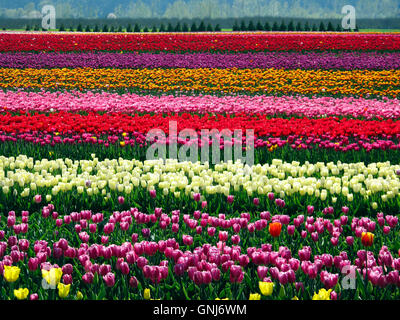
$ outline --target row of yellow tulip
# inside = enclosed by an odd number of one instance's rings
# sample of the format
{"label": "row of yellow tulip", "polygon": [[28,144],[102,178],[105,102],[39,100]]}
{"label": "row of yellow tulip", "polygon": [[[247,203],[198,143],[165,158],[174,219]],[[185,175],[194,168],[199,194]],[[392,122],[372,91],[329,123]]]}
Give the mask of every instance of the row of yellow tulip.
{"label": "row of yellow tulip", "polygon": [[142,91],[152,90],[162,92],[190,92],[195,91],[213,93],[235,93],[239,92],[279,94],[322,94],[367,96],[369,95],[397,97],[400,93],[400,70],[385,70],[381,71],[365,70],[353,70],[349,71],[333,70],[302,70],[264,69],[213,69],[209,68],[197,69],[176,68],[172,69],[102,69],[84,68],[68,69],[64,68],[48,69],[20,69],[0,68],[0,88],[46,88],[87,89],[91,90],[104,89],[130,89]]}

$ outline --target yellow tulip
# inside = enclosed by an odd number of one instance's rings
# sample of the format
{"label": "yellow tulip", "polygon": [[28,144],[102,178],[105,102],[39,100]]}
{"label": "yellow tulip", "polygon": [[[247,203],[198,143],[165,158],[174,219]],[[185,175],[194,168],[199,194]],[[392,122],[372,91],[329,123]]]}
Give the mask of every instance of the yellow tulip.
{"label": "yellow tulip", "polygon": [[272,294],[274,285],[272,282],[264,282],[260,281],[259,284],[259,288],[261,292],[262,295],[266,296],[270,296]]}
{"label": "yellow tulip", "polygon": [[62,269],[60,268],[53,268],[49,270],[42,270],[42,276],[46,281],[48,284],[53,285],[55,286],[59,284],[62,276]]}
{"label": "yellow tulip", "polygon": [[229,300],[229,298],[225,298],[221,299],[219,298],[214,299],[217,300]]}
{"label": "yellow tulip", "polygon": [[66,298],[69,294],[70,288],[71,284],[65,285],[61,283],[59,283],[57,287],[58,289],[58,294],[60,298]]}
{"label": "yellow tulip", "polygon": [[330,294],[332,290],[332,289],[327,290],[323,288],[319,290],[318,294],[314,292],[314,296],[313,296],[312,300],[331,300],[330,298]]}
{"label": "yellow tulip", "polygon": [[29,290],[26,288],[21,288],[19,289],[14,289],[14,295],[18,300],[22,300],[26,299],[29,293]]}
{"label": "yellow tulip", "polygon": [[6,281],[9,282],[14,282],[18,280],[20,273],[20,268],[15,266],[4,266],[4,271],[3,275]]}
{"label": "yellow tulip", "polygon": [[249,300],[259,300],[261,299],[261,295],[257,293],[253,293],[255,294],[250,294]]}
{"label": "yellow tulip", "polygon": [[125,141],[120,141],[120,146],[123,147],[125,146]]}
{"label": "yellow tulip", "polygon": [[144,291],[144,298],[145,300],[149,300],[150,298],[150,289],[146,288]]}
{"label": "yellow tulip", "polygon": [[298,300],[300,299],[296,296],[291,299],[293,300]]}
{"label": "yellow tulip", "polygon": [[83,299],[83,295],[79,290],[76,295],[76,299],[78,300],[82,300]]}

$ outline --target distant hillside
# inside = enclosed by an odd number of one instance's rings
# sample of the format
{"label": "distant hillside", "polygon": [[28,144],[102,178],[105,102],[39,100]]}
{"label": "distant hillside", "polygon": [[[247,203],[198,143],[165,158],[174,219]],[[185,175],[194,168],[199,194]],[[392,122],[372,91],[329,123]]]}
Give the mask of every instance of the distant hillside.
{"label": "distant hillside", "polygon": [[[341,16],[341,9],[343,5],[349,4],[349,0],[225,0],[44,0],[40,1],[24,0],[2,0],[0,4],[0,17],[7,18],[34,18],[38,16],[43,5],[48,4],[55,5],[58,18],[105,18],[108,14],[113,13],[120,18],[189,18],[233,18],[259,16],[288,17],[317,18],[337,18]],[[400,18],[400,0],[352,0],[352,4],[356,7],[357,18]]]}

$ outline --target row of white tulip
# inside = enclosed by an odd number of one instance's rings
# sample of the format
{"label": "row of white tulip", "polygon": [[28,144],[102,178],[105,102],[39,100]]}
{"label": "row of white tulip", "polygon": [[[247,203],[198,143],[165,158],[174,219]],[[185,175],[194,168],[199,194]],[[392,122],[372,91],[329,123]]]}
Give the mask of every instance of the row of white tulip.
{"label": "row of white tulip", "polygon": [[17,157],[8,157],[0,156],[0,186],[4,194],[13,193],[25,197],[37,194],[40,188],[48,188],[50,194],[54,196],[61,192],[75,191],[89,195],[98,194],[107,195],[109,191],[129,194],[136,188],[144,188],[148,190],[159,188],[163,190],[163,194],[174,193],[177,197],[182,193],[222,194],[226,195],[243,190],[250,196],[263,195],[273,192],[283,197],[295,194],[314,196],[326,200],[329,195],[334,198],[340,195],[346,197],[348,201],[353,201],[354,194],[360,194],[366,199],[378,193],[384,202],[399,195],[400,181],[400,164],[393,165],[388,162],[367,164],[361,163],[327,163],[319,162],[315,164],[294,162],[288,163],[281,160],[274,160],[269,164],[249,166],[239,162],[224,162],[216,165],[212,168],[206,163],[179,162],[175,160],[155,160],[142,162],[137,160],[115,159],[100,161],[93,154],[91,160],[75,160],[65,159],[49,160],[45,159],[37,160],[21,155]]}

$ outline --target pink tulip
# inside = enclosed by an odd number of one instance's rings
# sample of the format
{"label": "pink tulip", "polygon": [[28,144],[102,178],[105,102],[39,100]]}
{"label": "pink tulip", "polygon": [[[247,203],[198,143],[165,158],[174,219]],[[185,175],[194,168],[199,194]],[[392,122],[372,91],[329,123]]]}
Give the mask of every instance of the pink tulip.
{"label": "pink tulip", "polygon": [[115,282],[115,275],[112,273],[111,272],[107,273],[107,274],[103,276],[103,279],[107,286],[110,287],[114,286]]}

